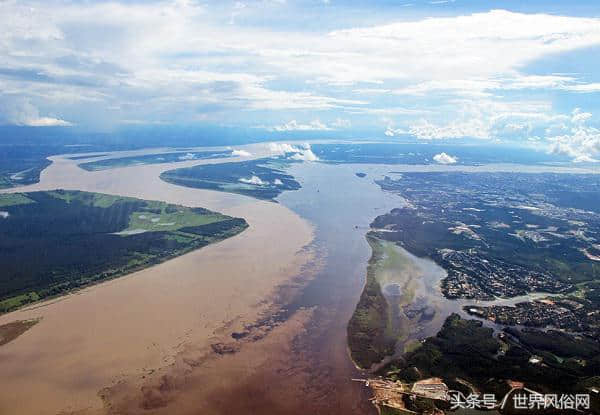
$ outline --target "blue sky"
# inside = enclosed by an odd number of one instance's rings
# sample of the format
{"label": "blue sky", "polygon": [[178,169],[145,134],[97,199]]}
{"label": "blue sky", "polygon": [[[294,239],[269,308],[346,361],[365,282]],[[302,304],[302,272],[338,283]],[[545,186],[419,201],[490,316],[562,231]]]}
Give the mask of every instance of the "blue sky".
{"label": "blue sky", "polygon": [[528,1],[438,0],[375,1],[307,0],[199,1],[187,0],[98,2],[48,0],[41,2],[7,0],[0,2],[0,60],[0,123],[36,127],[66,126],[101,132],[132,125],[217,125],[247,128],[272,134],[300,131],[317,138],[325,132],[342,137],[350,131],[363,130],[371,137],[389,138],[410,137],[419,140],[473,139],[488,143],[513,143],[541,148],[590,163],[600,158],[600,64],[600,6],[594,1]]}

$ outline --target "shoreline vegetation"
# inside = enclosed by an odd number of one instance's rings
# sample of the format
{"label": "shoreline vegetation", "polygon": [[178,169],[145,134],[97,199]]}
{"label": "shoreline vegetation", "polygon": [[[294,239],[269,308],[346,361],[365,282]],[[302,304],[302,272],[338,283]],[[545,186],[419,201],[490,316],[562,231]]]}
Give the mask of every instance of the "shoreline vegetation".
{"label": "shoreline vegetation", "polygon": [[348,345],[351,357],[356,366],[367,369],[380,362],[386,357],[393,354],[396,341],[390,334],[389,325],[390,306],[384,297],[380,284],[377,278],[378,269],[384,258],[384,254],[378,239],[367,233],[366,237],[372,250],[372,254],[368,262],[366,280],[361,296],[347,327]]}
{"label": "shoreline vegetation", "polygon": [[416,309],[410,306],[416,301],[416,295],[419,285],[419,272],[396,244],[379,238],[372,230],[365,235],[372,251],[367,268],[367,275],[364,288],[354,313],[349,322],[347,331],[350,354],[356,365],[365,369],[375,370],[385,364],[401,349],[406,352],[415,347],[414,341],[410,341],[410,333],[419,330],[419,322],[428,320],[431,316],[428,308],[423,303]]}
{"label": "shoreline vegetation", "polygon": [[123,276],[157,264],[235,235],[246,229],[248,225],[244,219],[227,216],[201,208],[192,208],[161,202],[89,192],[57,190],[25,193],[0,194],[0,229],[3,235],[0,245],[0,261],[3,271],[0,281],[0,314],[15,310],[25,305],[63,295],[78,289]]}

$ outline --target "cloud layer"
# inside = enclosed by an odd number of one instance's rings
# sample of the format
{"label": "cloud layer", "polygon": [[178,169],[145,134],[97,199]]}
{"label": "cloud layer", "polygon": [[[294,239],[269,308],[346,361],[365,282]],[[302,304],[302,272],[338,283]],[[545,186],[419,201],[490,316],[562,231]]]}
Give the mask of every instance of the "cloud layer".
{"label": "cloud layer", "polygon": [[233,151],[232,149],[232,156],[245,157],[251,157],[252,155],[251,153],[245,150],[238,149],[234,149]]}
{"label": "cloud layer", "polygon": [[433,160],[439,164],[445,164],[443,165],[453,164],[457,163],[458,159],[459,158],[451,156],[444,152],[443,152],[433,156]]}
{"label": "cloud layer", "polygon": [[306,143],[299,146],[297,145],[292,145],[288,143],[269,143],[268,146],[271,155],[276,156],[283,156],[293,160],[304,161],[318,161],[319,159],[314,153],[311,148],[310,144]]}
{"label": "cloud layer", "polygon": [[589,126],[585,123],[592,117],[592,114],[584,112],[577,108],[573,111],[571,119],[562,123],[555,125],[548,130],[549,140],[552,144],[551,151],[558,154],[563,154],[573,158],[575,162],[599,162],[598,157],[600,154],[600,129]]}
{"label": "cloud layer", "polygon": [[21,126],[38,127],[71,126],[74,124],[63,119],[46,116],[40,116],[38,109],[27,100],[17,100],[14,101],[0,102],[0,122],[4,121],[6,123]]}
{"label": "cloud layer", "polygon": [[[304,3],[223,1],[202,3],[191,0],[165,0],[146,2],[43,1],[7,0],[0,3],[0,18],[4,25],[0,35],[0,122],[21,125],[65,125],[99,126],[124,124],[209,122],[223,125],[260,126],[275,133],[337,131],[358,127],[383,137],[406,135],[428,140],[462,137],[495,140],[540,140],[565,153],[565,143],[577,140],[594,152],[595,116],[585,120],[585,127],[574,127],[560,135],[545,135],[545,130],[556,125],[556,119],[572,117],[571,109],[584,106],[583,112],[593,114],[600,110],[596,94],[600,94],[600,76],[594,73],[552,72],[530,66],[538,60],[600,45],[600,18],[562,15],[541,10],[527,13],[501,10],[456,11],[452,2],[438,5],[446,8],[437,16],[417,10],[412,14],[385,7],[372,9],[371,23],[357,26],[349,5],[322,2],[310,9]],[[312,10],[324,16],[322,27],[304,29],[303,13]],[[600,60],[590,53],[590,68],[596,68]]]}

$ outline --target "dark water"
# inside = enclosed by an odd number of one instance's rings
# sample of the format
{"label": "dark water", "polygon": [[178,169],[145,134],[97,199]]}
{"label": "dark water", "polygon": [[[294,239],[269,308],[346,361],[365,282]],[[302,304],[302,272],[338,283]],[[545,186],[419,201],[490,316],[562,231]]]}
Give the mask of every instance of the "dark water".
{"label": "dark water", "polygon": [[[388,170],[381,166],[330,165],[318,163],[303,163],[292,166],[288,171],[301,183],[303,189],[283,194],[277,199],[316,226],[314,247],[322,263],[320,271],[291,308],[317,306],[313,325],[303,339],[303,348],[309,350],[314,376],[326,389],[328,408],[321,413],[373,413],[373,407],[369,402],[366,388],[361,383],[351,382],[352,378],[362,376],[350,359],[347,351],[346,328],[363,288],[367,264],[372,252],[365,236],[374,217],[385,213],[402,203],[402,199],[395,195],[383,192],[373,181]],[[366,172],[368,177],[360,178],[354,174],[358,171]]]}
{"label": "dark water", "polygon": [[[396,166],[378,165],[331,165],[319,163],[305,163],[292,166],[289,171],[302,185],[302,190],[284,193],[278,200],[315,225],[315,246],[324,263],[323,268],[298,301],[297,306],[317,306],[334,317],[332,321],[323,320],[323,325],[330,324],[329,329],[317,341],[321,344],[346,342],[346,325],[354,310],[364,285],[368,261],[371,255],[371,249],[365,237],[374,218],[404,204],[404,200],[398,195],[383,191],[374,181],[393,171]],[[416,257],[398,246],[399,252],[409,259],[412,268],[409,274],[416,275],[414,301],[406,307],[405,313],[410,313],[415,324],[409,327],[402,337],[406,340],[398,347],[401,351],[405,343],[436,334],[447,316],[454,311],[466,316],[462,309],[462,302],[446,300],[440,292],[440,282],[446,275],[445,271],[431,260]],[[364,179],[355,175],[356,171],[368,173]]]}
{"label": "dark water", "polygon": [[[382,191],[372,180],[380,178],[389,170],[381,165],[372,167],[348,165],[330,165],[318,163],[295,164],[288,170],[302,185],[301,190],[283,193],[278,199],[283,204],[296,212],[315,226],[315,247],[319,256],[325,260],[324,268],[315,281],[306,291],[303,300],[305,305],[319,305],[328,306],[335,302],[345,304],[344,308],[353,310],[364,283],[367,262],[371,255],[371,250],[365,236],[373,219],[402,204],[402,199],[398,196]],[[354,175],[359,170],[370,174],[365,178],[360,178]]]}
{"label": "dark water", "polygon": [[[316,307],[316,312],[313,324],[301,340],[301,348],[308,352],[315,381],[322,384],[328,407],[321,413],[364,413],[373,411],[371,405],[367,403],[366,390],[361,384],[349,381],[354,377],[367,376],[355,368],[347,352],[346,328],[363,288],[371,249],[365,237],[374,218],[404,204],[400,196],[383,191],[373,182],[394,170],[398,166],[376,165],[331,165],[319,163],[302,163],[291,166],[288,171],[302,184],[301,190],[282,193],[278,201],[296,212],[315,226],[314,247],[322,264],[319,272],[297,300],[289,306],[290,311],[303,307]],[[468,317],[461,307],[470,302],[446,300],[440,292],[440,282],[446,275],[444,270],[429,259],[416,257],[403,249],[398,248],[412,263],[418,274],[418,283],[413,303],[406,307],[422,314],[413,320],[417,322],[406,335],[404,344],[436,334],[449,314],[455,312]],[[355,175],[358,171],[368,173],[363,179]],[[514,304],[517,300],[498,300]],[[400,352],[404,345],[399,345]]]}

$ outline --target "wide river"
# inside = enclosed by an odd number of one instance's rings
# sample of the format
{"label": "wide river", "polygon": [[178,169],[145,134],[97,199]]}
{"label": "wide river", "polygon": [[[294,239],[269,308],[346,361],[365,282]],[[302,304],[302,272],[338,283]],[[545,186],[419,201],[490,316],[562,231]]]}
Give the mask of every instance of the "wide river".
{"label": "wide river", "polygon": [[[136,166],[93,172],[84,171],[66,157],[53,157],[53,164],[42,172],[40,183],[17,190],[76,189],[129,196],[207,208],[246,219],[251,227],[237,236],[130,275],[85,289],[61,298],[0,316],[0,325],[19,319],[41,318],[41,322],[15,340],[0,348],[0,414],[104,414],[108,413],[197,414],[251,413],[256,414],[354,414],[374,412],[363,386],[350,380],[361,375],[349,358],[346,345],[346,326],[361,292],[371,251],[365,237],[372,219],[403,203],[399,196],[381,191],[374,181],[400,166],[297,163],[288,170],[302,185],[301,190],[283,193],[275,204],[238,195],[174,186],[158,179],[162,171],[197,164],[233,161],[237,158]],[[437,315],[419,335],[433,334],[450,311],[460,310],[460,304],[439,299],[439,282],[445,272],[430,261],[410,257],[422,277],[419,298],[434,307]],[[269,155],[268,147],[260,144],[244,147],[256,157]],[[359,171],[368,174],[364,179],[354,175]],[[115,155],[139,154],[144,152],[123,152]]]}

